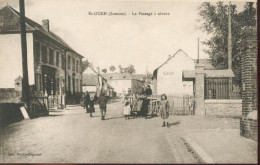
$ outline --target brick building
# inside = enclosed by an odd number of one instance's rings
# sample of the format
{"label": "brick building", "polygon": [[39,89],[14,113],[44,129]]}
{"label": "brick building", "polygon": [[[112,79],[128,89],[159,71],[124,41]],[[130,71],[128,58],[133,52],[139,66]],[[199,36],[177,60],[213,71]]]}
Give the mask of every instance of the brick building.
{"label": "brick building", "polygon": [[[65,104],[65,99],[67,104],[80,103],[82,77],[81,70],[82,56],[74,50],[64,41],[58,36],[50,30],[49,20],[43,20],[41,25],[26,17],[25,22],[26,27],[28,68],[29,83],[31,90],[31,94],[56,98],[59,104]],[[0,89],[15,89],[15,80],[23,75],[22,70],[21,40],[20,37],[20,13],[11,7],[7,5],[0,10],[0,43],[1,47],[0,52],[0,74],[2,78],[0,80]]]}

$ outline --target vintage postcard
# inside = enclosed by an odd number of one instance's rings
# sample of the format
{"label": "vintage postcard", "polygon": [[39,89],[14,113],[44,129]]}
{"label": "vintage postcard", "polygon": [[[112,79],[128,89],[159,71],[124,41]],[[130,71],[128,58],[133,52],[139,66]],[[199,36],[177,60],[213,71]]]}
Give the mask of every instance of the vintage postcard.
{"label": "vintage postcard", "polygon": [[56,0],[0,0],[0,163],[125,163],[191,164],[207,163],[258,163],[258,141],[257,60],[258,56],[257,33],[257,1],[237,0],[233,1],[173,0]]}

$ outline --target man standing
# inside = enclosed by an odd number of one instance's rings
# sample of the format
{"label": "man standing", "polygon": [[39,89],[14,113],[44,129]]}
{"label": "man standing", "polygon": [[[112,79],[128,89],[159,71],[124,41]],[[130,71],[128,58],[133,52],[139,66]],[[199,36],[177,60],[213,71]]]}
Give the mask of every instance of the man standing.
{"label": "man standing", "polygon": [[101,120],[105,120],[106,111],[106,107],[107,101],[106,97],[104,93],[102,93],[98,100],[99,105],[101,113]]}
{"label": "man standing", "polygon": [[84,98],[85,104],[86,112],[89,113],[89,106],[88,108],[90,101],[90,95],[88,91],[87,90]]}

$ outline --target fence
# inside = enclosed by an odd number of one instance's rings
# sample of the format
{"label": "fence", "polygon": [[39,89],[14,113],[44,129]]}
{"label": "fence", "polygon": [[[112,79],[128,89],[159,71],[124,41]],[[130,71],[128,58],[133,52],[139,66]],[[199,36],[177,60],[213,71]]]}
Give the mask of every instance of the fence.
{"label": "fence", "polygon": [[[167,96],[167,100],[169,101],[170,109],[170,111],[169,109],[171,115],[194,115],[194,100],[193,96],[189,96],[188,95],[184,96]],[[159,109],[158,106],[158,104],[153,104],[149,105],[152,106],[151,109]],[[158,96],[152,96],[156,98],[158,99],[156,100],[160,100],[160,96],[156,95]]]}
{"label": "fence", "polygon": [[[241,99],[241,92],[239,86],[238,86],[234,84],[230,84],[229,82],[229,78],[223,77],[219,78],[206,78],[205,81],[205,99]],[[230,85],[232,85],[232,89],[231,90],[229,89]]]}

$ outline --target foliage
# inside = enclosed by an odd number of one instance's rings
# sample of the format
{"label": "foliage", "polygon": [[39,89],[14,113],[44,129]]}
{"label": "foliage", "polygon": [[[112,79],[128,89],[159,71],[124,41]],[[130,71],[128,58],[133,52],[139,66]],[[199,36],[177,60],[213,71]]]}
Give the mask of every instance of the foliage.
{"label": "foliage", "polygon": [[91,64],[88,60],[84,60],[86,61],[83,61],[81,65],[82,71],[84,71],[88,66],[93,67],[92,62]]}
{"label": "foliage", "polygon": [[130,64],[130,65],[126,67],[122,67],[121,65],[118,66],[120,74],[121,73],[127,73],[134,74],[135,72],[135,70],[134,65]]}
{"label": "foliage", "polygon": [[101,70],[103,71],[101,72],[107,73],[107,69],[105,68]]}
{"label": "foliage", "polygon": [[116,67],[112,65],[112,66],[109,67],[109,70],[112,72],[114,72],[116,68]]}
{"label": "foliage", "polygon": [[[228,65],[228,8],[230,7],[222,2],[218,2],[214,5],[208,2],[203,2],[199,8],[199,14],[201,19],[200,21],[200,29],[208,34],[212,36],[210,39],[203,42],[202,43],[208,46],[208,49],[204,50],[205,53],[209,54],[209,56],[212,60],[212,65],[218,69],[227,69]],[[235,74],[235,83],[241,86],[241,57],[244,52],[246,44],[243,44],[244,40],[244,35],[242,31],[243,27],[248,26],[255,26],[256,24],[255,18],[256,14],[256,10],[253,6],[253,2],[247,2],[244,6],[244,10],[238,13],[236,5],[231,5],[231,16],[232,20],[231,24],[232,38],[232,69]]]}

